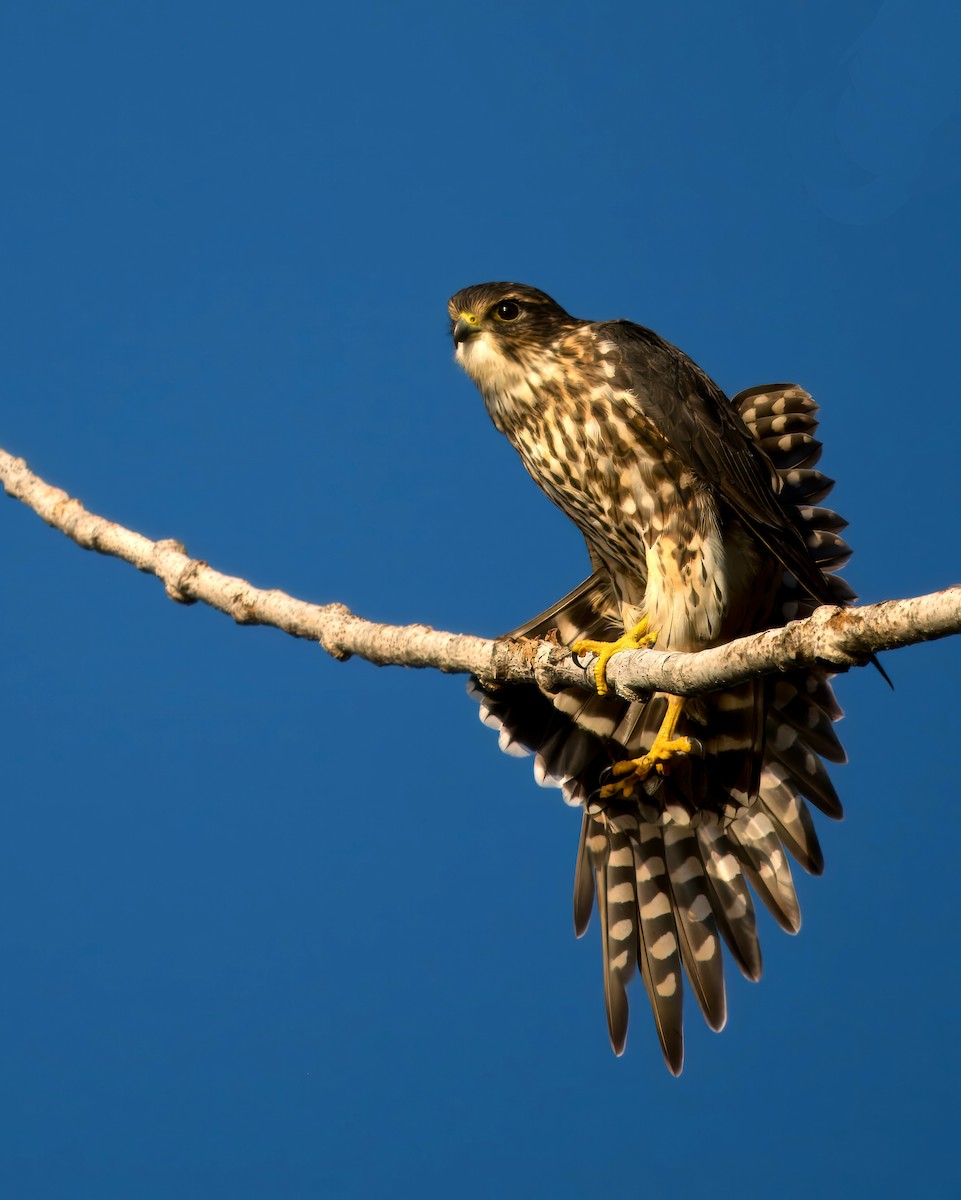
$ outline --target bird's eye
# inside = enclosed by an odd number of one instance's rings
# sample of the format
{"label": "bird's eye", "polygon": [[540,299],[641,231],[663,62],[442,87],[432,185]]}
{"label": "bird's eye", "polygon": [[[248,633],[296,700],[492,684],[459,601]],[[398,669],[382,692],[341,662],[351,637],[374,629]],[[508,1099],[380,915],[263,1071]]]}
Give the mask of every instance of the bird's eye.
{"label": "bird's eye", "polygon": [[498,320],[506,322],[511,322],[517,320],[521,312],[520,306],[514,300],[504,300],[497,305],[495,311],[495,315]]}

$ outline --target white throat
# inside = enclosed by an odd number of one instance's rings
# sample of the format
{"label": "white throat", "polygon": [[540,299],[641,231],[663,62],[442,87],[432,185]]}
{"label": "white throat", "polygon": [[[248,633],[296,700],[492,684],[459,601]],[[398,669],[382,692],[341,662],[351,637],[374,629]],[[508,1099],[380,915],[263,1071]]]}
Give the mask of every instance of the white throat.
{"label": "white throat", "polygon": [[503,355],[487,331],[482,331],[458,345],[455,354],[456,359],[479,388],[494,424],[502,432],[506,432],[538,406],[537,388],[546,380],[544,374]]}

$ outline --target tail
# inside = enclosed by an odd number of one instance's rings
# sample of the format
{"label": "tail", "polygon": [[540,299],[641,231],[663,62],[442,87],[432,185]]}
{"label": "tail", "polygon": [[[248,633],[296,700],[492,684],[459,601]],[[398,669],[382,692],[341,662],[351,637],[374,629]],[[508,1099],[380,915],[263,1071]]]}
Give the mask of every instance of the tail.
{"label": "tail", "polygon": [[[574,926],[578,937],[586,931],[595,899],[600,919],[608,1029],[615,1054],[624,1052],[628,1020],[627,984],[637,970],[646,988],[665,1061],[676,1076],[683,1064],[682,973],[686,975],[708,1026],[719,1031],[727,1020],[721,940],[747,979],[759,979],[762,965],[751,888],[785,930],[796,933],[801,916],[785,850],[810,874],[820,874],[824,863],[808,804],[837,819],[842,808],[822,761],[845,761],[832,725],[841,715],[825,670],[812,668],[755,681],[706,698],[690,709],[705,750],[703,758],[684,759],[629,800],[602,804],[595,799],[611,762],[643,754],[662,718],[663,696],[642,704],[573,689],[550,696],[527,684],[486,688],[471,680],[483,722],[499,730],[500,747],[510,753],[534,753],[537,782],[561,788],[566,802],[584,809],[574,882]],[[796,385],[778,384],[743,392],[732,402],[777,470],[783,499],[796,507],[812,557],[829,576],[837,604],[855,598],[847,584],[833,574],[851,554],[841,535],[846,522],[820,504],[834,483],[816,469],[822,445],[815,439],[817,405]],[[554,628],[565,645],[579,638],[608,638],[620,632],[620,613],[605,572],[599,572],[513,635],[542,636]],[[753,627],[775,626],[810,613],[817,606],[787,574],[779,582],[774,602]]]}

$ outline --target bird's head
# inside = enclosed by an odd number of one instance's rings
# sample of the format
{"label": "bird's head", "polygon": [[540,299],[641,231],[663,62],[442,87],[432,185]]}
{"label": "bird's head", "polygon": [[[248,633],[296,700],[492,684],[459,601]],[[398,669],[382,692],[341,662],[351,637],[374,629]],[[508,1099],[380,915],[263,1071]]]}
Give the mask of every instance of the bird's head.
{"label": "bird's head", "polygon": [[514,283],[487,283],[466,288],[454,295],[448,304],[456,359],[483,390],[508,390],[512,382],[529,373],[537,356],[550,349],[553,343],[579,323],[544,293],[530,286]]}

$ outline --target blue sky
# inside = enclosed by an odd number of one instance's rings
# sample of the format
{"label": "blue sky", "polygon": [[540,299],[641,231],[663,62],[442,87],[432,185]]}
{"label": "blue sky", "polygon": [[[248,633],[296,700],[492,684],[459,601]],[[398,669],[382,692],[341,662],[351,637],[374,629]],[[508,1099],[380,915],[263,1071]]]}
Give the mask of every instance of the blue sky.
{"label": "blue sky", "polygon": [[[922,593],[958,580],[958,292],[961,113],[957,8],[945,3],[552,4],[56,3],[33,0],[0,9],[2,445],[95,510],[154,537],[175,537],[219,568],[318,602],[341,600],[366,617],[495,635],[537,612],[585,574],[580,538],[530,482],[451,359],[445,300],[463,285],[503,277],[538,285],[580,316],[634,318],[682,346],[730,392],[775,379],[797,379],[821,401],[825,457],[856,551],[847,575],[865,600]],[[569,906],[578,817],[497,748],[456,678],[333,662],[312,646],[167,601],[155,581],[73,546],[14,502],[1,506],[4,773],[0,814],[0,1188],[12,1197],[642,1195],[956,1195],[959,790],[957,773],[959,645],[946,642],[887,656],[894,694],[870,671],[839,681],[850,764],[834,774],[848,814],[841,826],[820,821],[827,874],[798,880],[805,925],[793,940],[762,917],[766,977],[755,987],[729,971],[729,1027],[710,1035],[689,1004],[685,1075],[668,1077],[639,992],[626,1057],[615,1061],[607,1044],[596,931],[575,943]]]}

